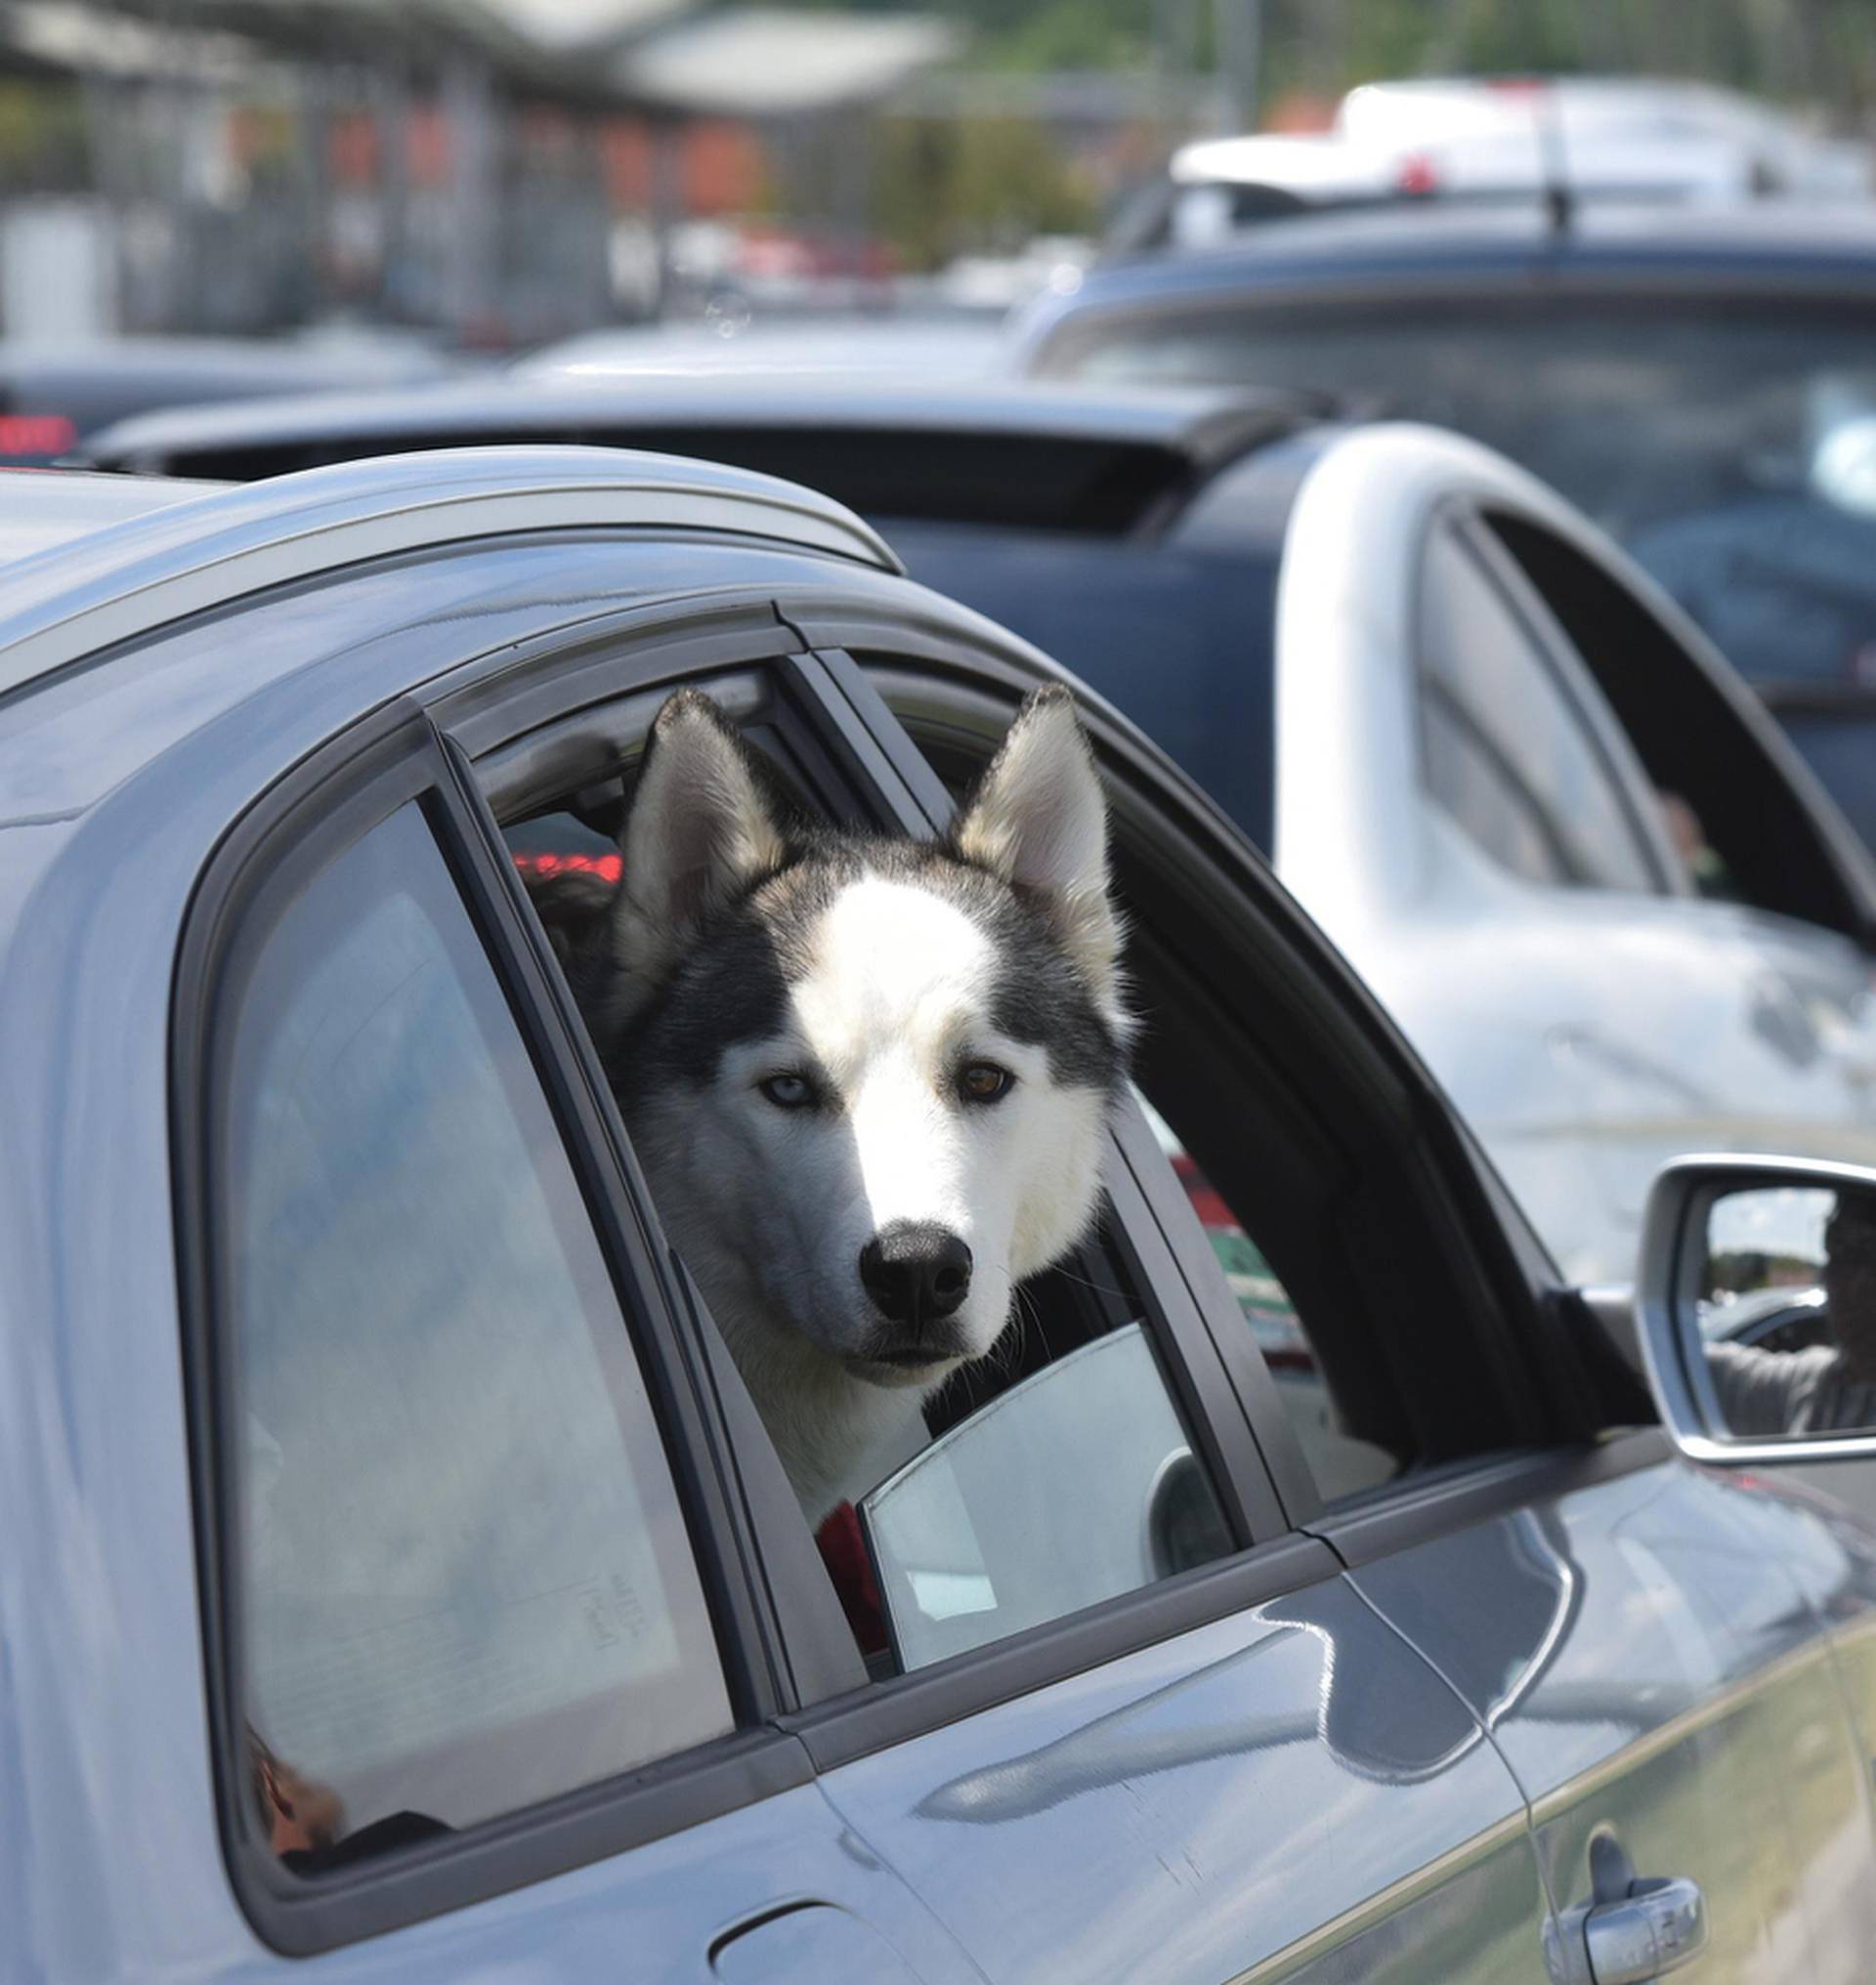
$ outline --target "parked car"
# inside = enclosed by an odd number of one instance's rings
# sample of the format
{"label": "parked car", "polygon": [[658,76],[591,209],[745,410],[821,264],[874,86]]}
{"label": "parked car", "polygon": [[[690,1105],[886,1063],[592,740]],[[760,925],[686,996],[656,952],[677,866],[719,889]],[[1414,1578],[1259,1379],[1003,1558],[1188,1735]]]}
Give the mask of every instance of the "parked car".
{"label": "parked car", "polygon": [[[124,482],[108,524],[90,480],[1,479],[0,564],[0,1498],[9,1531],[0,1584],[0,1970],[20,1979],[256,1980],[317,1966],[330,1981],[498,1974],[847,1980],[1584,1979],[1622,1943],[1739,1980],[1859,1981],[1876,1950],[1876,1839],[1864,1784],[1876,1752],[1876,1540],[1824,1508],[1678,1458],[1586,1301],[1563,1286],[1422,1063],[1218,808],[1097,697],[1083,709],[1108,788],[1142,1033],[1137,1083],[1280,1277],[1369,1488],[1338,1495],[1313,1470],[1163,1145],[1131,1104],[1118,1109],[1102,1224],[1064,1271],[1035,1279],[1018,1356],[933,1414],[935,1439],[1070,1390],[1091,1415],[996,1527],[1000,1589],[938,1584],[921,1622],[975,1620],[967,1647],[925,1662],[915,1631],[865,1665],[765,1432],[659,1217],[510,851],[528,822],[605,831],[627,803],[650,719],[674,686],[704,685],[803,807],[922,833],[1051,663],[987,620],[910,581],[868,527],[805,489],[671,458],[564,449],[453,451],[356,464],[237,489]],[[1114,1504],[1104,1396],[1168,1444],[1151,1495],[1104,1534],[1130,1578],[1035,1605],[1061,1560],[1021,1555]],[[1668,1248],[1651,1318],[1691,1283]],[[924,715],[927,758],[881,695]],[[983,1444],[952,1439],[961,1489]]]}
{"label": "parked car", "polygon": [[1741,200],[1783,194],[1811,198],[1866,198],[1872,187],[1868,154],[1861,145],[1823,138],[1790,115],[1728,90],[1661,78],[1508,76],[1376,81],[1348,92],[1323,133],[1264,133],[1192,141],[1173,151],[1166,172],[1123,207],[1105,244],[1111,254],[1211,244],[1246,228],[1323,211],[1427,199],[1533,202],[1545,195],[1582,201]]}
{"label": "parked car", "polygon": [[1745,94],[1701,82],[1658,75],[1535,75],[1415,77],[1376,81],[1350,90],[1337,108],[1335,134],[1353,145],[1453,151],[1474,171],[1495,162],[1528,188],[1541,182],[1545,137],[1554,133],[1571,185],[1606,180],[1628,146],[1728,147],[1739,156],[1733,190],[1742,193],[1791,192],[1812,197],[1859,196],[1871,190],[1869,153],[1855,142],[1828,138],[1792,113]]}
{"label": "parked car", "polygon": [[1876,835],[1876,377],[1867,359],[1876,318],[1876,207],[1811,208],[1772,201],[1727,209],[1585,207],[1559,232],[1534,206],[1500,212],[1443,208],[1296,223],[1242,247],[1117,265],[1091,274],[1074,296],[1048,298],[1014,331],[1018,365],[1037,376],[1085,382],[1247,383],[1274,391],[1313,390],[1371,410],[1436,422],[1485,442],[1540,476],[1608,529],[1691,613],[1769,703],[1868,842]]}
{"label": "parked car", "polygon": [[[462,439],[632,442],[813,482],[887,529],[915,575],[1033,639],[1135,718],[1228,811],[1374,986],[1480,1133],[1561,1262],[1584,1281],[1626,1277],[1653,1172],[1681,1150],[1725,1147],[1876,1161],[1876,887],[1867,854],[1713,649],[1607,540],[1541,486],[1487,450],[1422,429],[1337,426],[1314,419],[1308,400],[987,381],[917,387],[753,377],[523,391],[495,386],[251,406],[128,423],[94,451],[119,467],[242,477]],[[926,721],[921,683],[894,704],[915,727]]]}
{"label": "parked car", "polygon": [[249,340],[156,336],[123,336],[58,345],[26,340],[0,341],[0,468],[42,466],[71,454],[88,437],[128,416],[176,404],[325,390],[435,382],[445,374],[446,361],[434,349],[410,340],[336,332],[323,336]]}
{"label": "parked car", "polygon": [[[737,315],[589,331],[552,343],[512,361],[507,370],[510,378],[562,387],[593,381],[676,375],[690,377],[741,371],[822,373],[848,379],[857,374],[891,374],[906,380],[1000,370],[1002,354],[1002,326],[994,316],[933,310],[789,317]],[[1043,285],[1039,282],[1024,291],[1024,301]]]}

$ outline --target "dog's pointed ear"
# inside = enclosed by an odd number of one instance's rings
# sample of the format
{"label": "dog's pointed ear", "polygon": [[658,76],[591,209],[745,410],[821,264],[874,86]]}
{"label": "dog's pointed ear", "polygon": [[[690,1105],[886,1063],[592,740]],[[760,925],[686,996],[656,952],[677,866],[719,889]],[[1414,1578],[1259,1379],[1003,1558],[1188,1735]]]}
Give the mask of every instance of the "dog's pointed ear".
{"label": "dog's pointed ear", "polygon": [[615,911],[617,956],[633,980],[644,985],[658,981],[711,911],[785,860],[785,840],[762,794],[748,751],[719,707],[701,692],[683,689],[666,700],[654,722],[645,762],[622,835],[622,876]]}
{"label": "dog's pointed ear", "polygon": [[1031,692],[953,829],[951,844],[961,858],[1041,898],[1072,957],[1103,999],[1112,999],[1118,991],[1119,923],[1108,897],[1109,879],[1106,808],[1091,752],[1067,689],[1051,686]]}

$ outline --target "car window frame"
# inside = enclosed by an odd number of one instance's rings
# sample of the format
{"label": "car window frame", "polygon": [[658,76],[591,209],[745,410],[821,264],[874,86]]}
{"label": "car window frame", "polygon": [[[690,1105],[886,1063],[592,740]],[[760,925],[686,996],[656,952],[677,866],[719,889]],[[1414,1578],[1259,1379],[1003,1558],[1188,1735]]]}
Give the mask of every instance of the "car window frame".
{"label": "car window frame", "polygon": [[[1278,1482],[1306,1482],[1291,1512],[1294,1537],[1323,1541],[1349,1566],[1521,1504],[1559,1480],[1597,1480],[1656,1464],[1672,1451],[1593,1311],[1563,1285],[1545,1249],[1475,1138],[1387,1017],[1317,932],[1283,898],[1287,938],[1311,964],[1323,965],[1320,982],[1340,1029],[1353,1028],[1392,1061],[1416,1096],[1415,1162],[1436,1168],[1453,1227],[1471,1258],[1483,1326],[1504,1342],[1531,1383],[1556,1404],[1561,1435],[1471,1457],[1386,1484],[1324,1510],[1261,1361],[1240,1399]],[[937,707],[960,678],[997,690],[1013,704],[1027,689],[1061,673],[1020,643],[995,644],[984,626],[941,629],[922,617],[848,613],[813,601],[788,610],[866,708],[874,709],[905,778],[933,806],[950,803],[945,788],[882,697],[874,679],[896,671],[854,659],[853,649],[882,652],[920,677],[905,697]],[[1143,748],[1098,697],[1077,694],[1100,754],[1118,756],[1158,807],[1177,807],[1180,834],[1196,857],[1251,900],[1281,893],[1256,850],[1206,794],[1149,744]],[[1212,1328],[1221,1332],[1239,1322],[1236,1302],[1155,1144],[1152,1172],[1192,1232],[1192,1275],[1211,1288]],[[1505,1319],[1507,1304],[1521,1312],[1528,1330],[1520,1342]]]}
{"label": "car window frame", "polygon": [[[1132,1165],[1127,1164],[1107,1183],[1117,1218],[1113,1238],[1127,1272],[1162,1310],[1169,1336],[1153,1331],[1156,1355],[1220,1493],[1228,1521],[1240,1539],[1272,1535],[1282,1529],[1282,1504],[1254,1440],[1236,1437],[1241,1425],[1223,1371],[1215,1367],[1216,1347],[1194,1312],[1162,1293],[1185,1288],[1185,1278],[1160,1246],[1160,1228],[1135,1194]],[[618,644],[630,628],[587,624],[576,645],[546,643],[527,659],[533,680],[512,706],[509,726],[492,721],[485,705],[464,705],[461,735],[452,730],[453,712],[439,711],[440,720],[481,772],[508,760],[508,802],[531,786],[542,793],[565,781],[570,759],[553,748],[556,725],[576,727],[589,712],[639,708],[641,728],[666,691],[682,680],[709,688],[709,677],[697,671],[647,678],[623,693],[616,679]],[[824,658],[805,650],[791,628],[776,619],[741,653],[777,670],[780,682],[824,727],[816,739],[828,776],[846,785],[856,802],[833,816],[869,825],[905,825],[927,832],[927,818],[905,781],[901,761],[859,715]],[[528,770],[531,754],[557,766],[551,774]],[[684,651],[683,637],[666,636],[661,645],[673,654]],[[529,739],[545,733],[544,749],[529,754]]]}
{"label": "car window frame", "polygon": [[[1455,1221],[1472,1248],[1487,1306],[1519,1289],[1532,1340],[1514,1354],[1534,1383],[1570,1393],[1584,1421],[1573,1436],[1485,1453],[1396,1481],[1325,1510],[1260,1356],[1239,1401],[1276,1480],[1291,1488],[1290,1531],[1236,1556],[994,1646],[878,1685],[854,1704],[830,1704],[783,1719],[802,1733],[822,1770],[1244,1608],[1299,1589],[1319,1578],[1519,1506],[1561,1482],[1596,1481],[1659,1463],[1671,1451],[1661,1430],[1609,1408],[1607,1373],[1583,1335],[1600,1329],[1559,1287],[1544,1251],[1468,1131],[1375,1003],[1332,951],[1325,987],[1341,979],[1355,1010],[1338,1019],[1378,1022],[1389,1051],[1406,1054],[1406,1075],[1420,1096],[1417,1130],[1430,1145],[1421,1161],[1438,1162]],[[858,660],[842,641],[925,668],[933,701],[942,701],[947,679],[998,684],[1009,700],[1057,672],[1016,643],[999,653],[983,627],[940,628],[923,616],[847,612],[814,602],[786,606],[894,761],[908,793],[928,818],[944,819],[952,803],[944,785],[885,701],[874,679],[882,670]],[[1183,1258],[1195,1294],[1203,1288],[1213,1334],[1250,1341],[1227,1283],[1157,1144],[1143,1125],[1142,1179],[1154,1179],[1170,1212],[1161,1238]],[[1162,799],[1176,801],[1218,866],[1262,870],[1261,859],[1216,806],[1151,746],[1125,750]],[[1113,716],[1096,697],[1078,696],[1100,749]],[[1309,926],[1301,932],[1289,930],[1327,949]]]}
{"label": "car window frame", "polygon": [[[1606,785],[1649,881],[1646,889],[1630,889],[1604,881],[1542,881],[1519,875],[1518,882],[1529,889],[1630,898],[1690,896],[1691,884],[1661,824],[1641,756],[1545,597],[1479,514],[1480,506],[1469,498],[1450,498],[1436,505],[1427,518],[1417,566],[1412,618],[1418,769],[1422,792],[1437,804],[1428,777],[1425,724],[1429,671],[1424,600],[1428,551],[1444,532],[1523,635],[1532,663],[1548,678]],[[1479,846],[1462,825],[1470,844]]]}
{"label": "car window frame", "polygon": [[[1785,818],[1780,833],[1803,843],[1800,852],[1814,871],[1816,902],[1801,908],[1787,896],[1774,904],[1748,900],[1740,907],[1750,913],[1836,933],[1869,952],[1876,950],[1876,863],[1771,713],[1782,704],[1751,689],[1671,596],[1619,549],[1581,526],[1571,514],[1495,493],[1471,504],[1476,527],[1503,555],[1593,681],[1599,673],[1570,630],[1571,614],[1535,569],[1548,543],[1562,560],[1587,566],[1593,580],[1624,598],[1650,643],[1678,675],[1676,704],[1695,709],[1701,732],[1724,726],[1734,754],[1744,756],[1754,777],[1775,791]],[[1609,691],[1596,683],[1649,781],[1646,758]]]}
{"label": "car window frame", "polygon": [[[812,1695],[775,1717],[777,1727],[801,1736],[818,1767],[939,1725],[1017,1691],[1075,1673],[1122,1652],[1334,1573],[1335,1560],[1322,1544],[1296,1532],[1216,1338],[1191,1288],[1196,1274],[1218,1274],[1208,1247],[1191,1254],[1173,1246],[1137,1176],[1152,1139],[1143,1122],[1118,1137],[1107,1185],[1114,1215],[1109,1236],[1144,1299],[1157,1361],[1211,1474],[1238,1546],[1233,1555],[905,1675]],[[478,681],[430,699],[430,712],[470,777],[484,782],[491,833],[496,817],[597,768],[598,752],[566,751],[556,730],[576,735],[634,702],[647,717],[665,691],[685,682],[707,690],[727,626],[683,627],[667,605],[648,615],[630,610],[521,646],[496,681]],[[816,715],[827,765],[860,799],[853,817],[871,825],[929,831],[918,794],[944,796],[923,762],[852,662],[810,650],[786,604],[768,601],[761,620],[746,620],[729,648],[729,674],[757,661],[779,670],[787,692]],[[774,1564],[779,1539],[807,1529],[786,1489],[755,1516],[750,1544],[760,1563]],[[757,1420],[728,1429],[727,1469],[743,1469],[753,1446],[772,1463],[773,1452]],[[891,615],[932,603],[916,588],[867,589]],[[656,1223],[650,1196],[627,1155],[646,1218]],[[621,648],[640,657],[622,681]],[[781,1620],[791,1648],[799,1615]],[[938,618],[967,617],[944,604]]]}
{"label": "car window frame", "polygon": [[[333,738],[273,785],[220,842],[198,877],[180,939],[171,1002],[171,1144],[185,1385],[211,1767],[222,1857],[237,1901],[262,1941],[285,1956],[307,1956],[463,1907],[620,1852],[811,1780],[811,1759],[774,1717],[794,1697],[786,1672],[787,1649],[756,1569],[736,1547],[695,1363],[683,1346],[683,1296],[661,1273],[635,1207],[613,1173],[590,1088],[533,935],[510,894],[520,883],[494,860],[445,741],[415,699],[405,696]],[[263,1833],[249,1789],[244,1739],[245,1671],[234,1499],[241,1469],[228,1227],[215,1206],[219,1126],[226,1123],[233,1029],[249,969],[300,890],[387,817],[418,803],[502,992],[575,1175],[652,1404],[736,1722],[722,1737],[456,1833],[311,1878],[283,1869]]]}

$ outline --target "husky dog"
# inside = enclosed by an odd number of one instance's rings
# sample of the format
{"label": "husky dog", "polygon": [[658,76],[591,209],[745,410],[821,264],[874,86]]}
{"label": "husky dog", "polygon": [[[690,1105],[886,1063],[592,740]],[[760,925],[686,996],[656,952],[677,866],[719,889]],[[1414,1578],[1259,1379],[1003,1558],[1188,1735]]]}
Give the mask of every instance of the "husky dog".
{"label": "husky dog", "polygon": [[991,1350],[1010,1317],[1015,1284],[1058,1259],[1086,1229],[1096,1204],[1105,1117],[1124,1076],[1127,1035],[1099,780],[1066,691],[1033,693],[948,838],[938,843],[789,826],[765,795],[763,770],[707,697],[680,691],[661,710],[621,841],[622,878],[616,890],[576,877],[585,915],[550,887],[540,905],[597,1042],[667,1231],[702,1288],[811,1522],[878,1477],[868,1457],[906,1448],[924,1398],[960,1365]]}

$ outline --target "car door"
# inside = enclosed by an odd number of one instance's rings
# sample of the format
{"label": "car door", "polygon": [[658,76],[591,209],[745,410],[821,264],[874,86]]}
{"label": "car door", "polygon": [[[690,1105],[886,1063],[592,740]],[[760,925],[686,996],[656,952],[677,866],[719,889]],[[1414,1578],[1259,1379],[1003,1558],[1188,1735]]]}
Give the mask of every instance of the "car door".
{"label": "car door", "polygon": [[[789,1583],[785,1635],[765,1583],[751,1579],[758,1505],[788,1498],[771,1457],[751,1451],[733,1481],[715,1472],[728,1424],[752,1411],[714,1340],[699,1331],[684,1278],[652,1242],[595,1069],[494,830],[430,720],[406,702],[331,741],[248,814],[202,876],[185,940],[177,995],[179,1139],[215,1775],[228,1875],[247,1925],[197,1922],[192,1975],[258,1979],[313,1955],[331,1979],[488,1976],[971,1980],[976,1969],[892,1869],[861,1847],[818,1787],[805,1746],[775,1722],[800,1696],[865,1680],[819,1570]],[[761,611],[710,626],[715,659],[788,645]],[[764,1580],[799,1572],[787,1538],[763,1545]]]}
{"label": "car door", "polygon": [[[1818,1518],[1761,1491],[1680,1463],[1656,1429],[1583,1437],[1624,1410],[1601,1402],[1577,1362],[1587,1322],[1542,1292],[1543,1256],[1495,1222],[1449,1225],[1413,1196],[1441,1174],[1448,1212],[1476,1190],[1456,1126],[1396,1047],[1392,1071],[1420,1095],[1391,1133],[1376,1079],[1347,1094],[1283,1026],[1276,936],[1247,901],[1249,861],[1203,801],[1156,781],[1118,747],[1108,761],[1139,977],[1151,1016],[1137,1072],[1162,1131],[1132,1161],[1153,1173],[1169,1227],[1183,1213],[1210,1246],[1182,1254],[1196,1289],[1259,1343],[1267,1369],[1246,1403],[1298,1532],[1326,1540],[1348,1571],[1315,1590],[1355,1593],[1455,1691],[1493,1760],[1513,1776],[1540,1851],[1555,1976],[1581,1951],[1580,1912],[1648,1880],[1690,1882],[1704,1899],[1711,1939],[1703,1975],[1762,1980],[1861,1976],[1874,1934],[1866,1884],[1875,1862],[1860,1755],[1826,1623],[1852,1605],[1856,1575]],[[1064,1873],[1072,1806],[1118,1840],[1144,1821],[1190,1855],[1168,1877],[1227,1897],[1259,1976],[1517,1976],[1539,1926],[1475,1909],[1493,1879],[1443,1832],[1420,1834],[1386,1901],[1349,1895],[1373,1873],[1382,1782],[1426,1826],[1452,1764],[1418,1750],[1428,1727],[1400,1700],[1349,1747],[1338,1742],[1338,1700],[1385,1705],[1390,1684],[1358,1635],[1323,1673],[1322,1734],[1362,1820],[1295,1837],[1276,1770],[1215,1770],[1196,1814],[1154,1770],[1196,1745],[1182,1711],[1231,1722],[1258,1688],[1255,1664],[1181,1677],[1149,1705],[1106,1668],[1072,1694],[976,1717],[942,1749],[976,1760],[966,1775],[938,1778],[938,1746],[903,1747],[831,1771],[829,1793],[954,1922],[993,1976],[1004,1938],[1036,1963],[1036,1946],[1090,1923],[1062,1976],[1117,1948],[1137,1964],[1117,1843],[1091,1894]],[[901,655],[875,658],[875,679],[953,783],[996,733],[991,698],[948,691]],[[1195,1977],[1237,1975],[1171,1906],[1151,1926]],[[1458,1323],[1469,1297],[1433,1284],[1459,1257],[1492,1288],[1471,1331]],[[1234,1844],[1255,1831],[1278,1858],[1230,1863],[1212,1825]],[[1298,1931],[1298,1919],[1340,1886],[1345,1913]],[[1264,1622],[1309,1630],[1295,1599],[1259,1609]],[[1345,1006],[1348,984],[1318,968],[1313,996]],[[1455,1926],[1497,1924],[1488,1959]],[[998,1837],[988,1859],[962,1828]],[[1032,1851],[1055,1879],[1029,1880]],[[1040,1742],[1023,1724],[1045,1702]]]}
{"label": "car door", "polygon": [[[1516,1784],[1459,1699],[1340,1576],[1332,1551],[1293,1527],[1239,1401],[1260,1371],[1237,1318],[1222,1347],[1192,1297],[1190,1275],[1215,1272],[1195,1229],[1171,1247],[1167,1211],[1189,1220],[1145,1119],[1130,1114],[1117,1134],[1102,1223],[1065,1266],[1024,1288],[1023,1327],[978,1380],[933,1409],[930,1444],[882,1483],[859,1513],[876,1590],[836,1563],[837,1539],[821,1541],[857,1635],[870,1631],[868,1669],[856,1678],[794,1643],[816,1629],[801,1595],[816,1579],[799,1511],[772,1509],[746,1546],[760,1554],[798,1700],[768,1720],[807,1754],[856,1865],[901,1878],[988,1977],[1230,1977],[1282,1950],[1420,1948],[1429,1938],[1455,1977],[1542,1979],[1545,1899]],[[596,690],[605,632],[588,626],[572,654],[520,656],[502,715],[480,692],[436,707],[521,862],[598,861],[625,807],[661,692],[704,664],[610,701]],[[905,822],[914,803],[905,771],[931,781],[849,661],[758,650],[707,676],[710,692],[793,803],[843,819]],[[775,1468],[765,1436],[747,1421],[729,1430],[739,1476]],[[915,593],[900,609],[925,618],[938,610]],[[1355,1851],[1321,1854],[1332,1836]]]}
{"label": "car door", "polygon": [[1539,486],[1483,450],[1424,429],[1376,429],[1336,444],[1303,482],[1290,522],[1278,606],[1278,787],[1275,861],[1280,873],[1374,986],[1479,1132],[1564,1269],[1579,1281],[1627,1277],[1648,1180],[1676,1150],[1751,1148],[1866,1157],[1876,1133],[1870,1056],[1876,1018],[1865,952],[1870,879],[1847,827],[1727,671],[1606,543]]}

